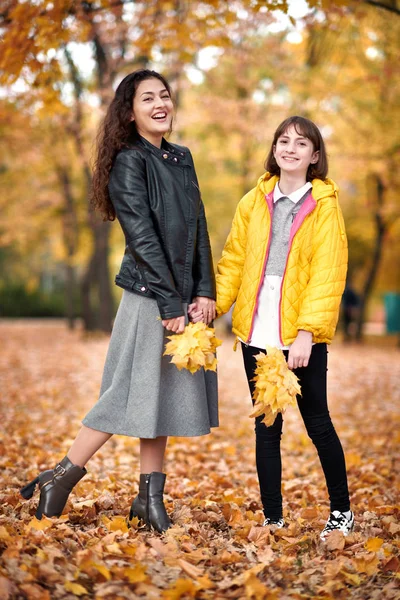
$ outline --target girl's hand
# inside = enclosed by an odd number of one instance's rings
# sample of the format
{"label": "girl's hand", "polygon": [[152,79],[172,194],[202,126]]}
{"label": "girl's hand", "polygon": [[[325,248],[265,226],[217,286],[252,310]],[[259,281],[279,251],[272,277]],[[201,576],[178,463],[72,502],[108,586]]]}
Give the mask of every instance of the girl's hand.
{"label": "girl's hand", "polygon": [[[207,297],[202,297],[198,296],[193,299],[193,303],[189,306],[194,306],[196,307],[190,311],[190,317],[193,322],[197,322],[201,320],[208,325],[216,318],[215,300]],[[201,310],[203,318],[198,317]],[[195,317],[198,320],[194,320]]]}
{"label": "girl's hand", "polygon": [[298,334],[295,341],[294,341],[289,350],[288,361],[288,366],[290,369],[294,369],[308,366],[310,356],[312,348],[312,333],[304,330],[299,330]]}
{"label": "girl's hand", "polygon": [[185,328],[185,319],[184,315],[179,317],[162,320],[162,325],[168,330],[174,332],[172,333],[182,334]]}
{"label": "girl's hand", "polygon": [[200,311],[197,306],[197,303],[193,302],[193,303],[188,305],[188,316],[190,321],[194,323],[200,322],[204,322],[203,312],[200,308]]}

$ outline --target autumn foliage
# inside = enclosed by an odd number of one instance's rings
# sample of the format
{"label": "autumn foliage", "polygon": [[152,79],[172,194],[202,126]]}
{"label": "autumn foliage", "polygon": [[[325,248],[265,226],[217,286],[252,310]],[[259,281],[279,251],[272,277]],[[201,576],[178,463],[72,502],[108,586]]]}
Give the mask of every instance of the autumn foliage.
{"label": "autumn foliage", "polygon": [[222,342],[215,335],[215,329],[207,327],[205,323],[199,322],[197,323],[189,323],[182,334],[168,336],[169,341],[166,345],[164,354],[172,357],[171,362],[180,370],[184,368],[193,373],[197,372],[202,367],[206,370],[216,371],[217,364],[216,349]]}
{"label": "autumn foliage", "polygon": [[295,407],[286,411],[282,444],[284,515],[288,527],[273,533],[263,527],[254,456],[254,430],[248,416],[251,404],[240,353],[232,351],[233,339],[225,339],[218,351],[221,426],[208,436],[193,438],[171,438],[167,450],[166,506],[175,524],[164,536],[125,525],[130,503],[138,488],[138,440],[115,435],[88,464],[88,475],[77,485],[60,519],[34,519],[38,495],[24,502],[19,495],[19,487],[63,457],[79,428],[80,420],[96,400],[109,337],[82,338],[81,332],[69,333],[63,325],[49,322],[0,322],[0,339],[5,340],[0,357],[2,434],[0,462],[2,476],[0,530],[0,598],[8,600],[41,600],[85,598],[207,599],[300,600],[313,599],[390,600],[398,599],[399,567],[399,482],[396,452],[399,442],[399,391],[398,356],[395,349],[344,346],[335,341],[329,352],[329,385],[331,414],[343,442],[346,455],[352,506],[356,516],[356,530],[347,538],[334,533],[324,545],[318,538],[330,510],[319,461]]}
{"label": "autumn foliage", "polygon": [[278,413],[283,413],[287,407],[296,405],[296,396],[302,393],[301,391],[297,376],[288,367],[282,350],[267,346],[267,354],[259,353],[256,357],[256,370],[254,399],[255,403],[254,408],[250,416],[253,417],[263,416],[262,422],[269,426],[273,424]]}

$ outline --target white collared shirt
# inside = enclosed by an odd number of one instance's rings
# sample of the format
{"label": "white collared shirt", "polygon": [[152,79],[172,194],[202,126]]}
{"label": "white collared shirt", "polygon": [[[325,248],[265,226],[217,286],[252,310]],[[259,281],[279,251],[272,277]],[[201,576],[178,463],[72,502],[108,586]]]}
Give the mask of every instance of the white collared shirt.
{"label": "white collared shirt", "polygon": [[[282,349],[288,349],[290,346],[284,346],[281,341],[280,336],[279,308],[281,295],[281,288],[283,277],[278,275],[265,275],[258,297],[258,303],[257,310],[254,321],[252,336],[249,345],[259,348],[265,349],[267,345]],[[275,186],[273,194],[273,201],[275,205],[281,198],[286,198],[297,204],[304,196],[308,190],[312,188],[312,184],[308,181],[305,185],[288,195],[283,194],[279,188],[278,182]],[[288,246],[284,257],[286,262]],[[271,225],[271,236],[272,234],[272,223]]]}

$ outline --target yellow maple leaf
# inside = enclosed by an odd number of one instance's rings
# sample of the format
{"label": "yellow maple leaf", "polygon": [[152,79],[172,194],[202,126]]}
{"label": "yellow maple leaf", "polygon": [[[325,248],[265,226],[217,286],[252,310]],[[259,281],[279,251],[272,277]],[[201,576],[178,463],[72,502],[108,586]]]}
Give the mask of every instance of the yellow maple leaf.
{"label": "yellow maple leaf", "polygon": [[364,545],[367,550],[371,552],[376,552],[380,549],[384,542],[384,539],[378,537],[374,537],[372,538],[368,538]]}
{"label": "yellow maple leaf", "polygon": [[125,517],[119,516],[113,517],[109,519],[105,516],[103,516],[102,519],[103,524],[111,531],[121,531],[125,534],[128,530],[128,528]]}
{"label": "yellow maple leaf", "polygon": [[267,346],[267,354],[261,353],[256,356],[255,383],[255,390],[253,396],[255,403],[253,410],[249,416],[252,418],[264,415],[262,421],[267,426],[271,426],[279,412],[283,413],[289,405],[296,405],[296,396],[301,393],[297,376],[288,368],[286,360],[282,350]]}
{"label": "yellow maple leaf", "polygon": [[176,334],[168,337],[169,341],[166,345],[164,355],[168,355],[172,357],[171,362],[180,370],[184,368],[193,374],[201,368],[214,371],[216,370],[217,360],[215,356],[216,348],[221,345],[221,341],[215,337],[215,330],[206,326],[205,323],[200,322],[195,324],[189,323],[182,334]]}
{"label": "yellow maple leaf", "polygon": [[145,567],[142,564],[138,563],[133,567],[125,567],[123,571],[124,576],[127,578],[130,583],[134,583],[145,582],[149,579],[146,573]]}
{"label": "yellow maple leaf", "polygon": [[33,529],[40,531],[38,530],[45,530],[53,526],[54,524],[54,520],[53,522],[50,518],[44,517],[39,520],[35,517],[33,517],[31,521],[26,525],[26,530]]}
{"label": "yellow maple leaf", "polygon": [[70,592],[76,596],[80,596],[88,594],[88,592],[85,587],[77,583],[75,583],[70,581],[66,581],[64,585],[65,590],[69,592]]}

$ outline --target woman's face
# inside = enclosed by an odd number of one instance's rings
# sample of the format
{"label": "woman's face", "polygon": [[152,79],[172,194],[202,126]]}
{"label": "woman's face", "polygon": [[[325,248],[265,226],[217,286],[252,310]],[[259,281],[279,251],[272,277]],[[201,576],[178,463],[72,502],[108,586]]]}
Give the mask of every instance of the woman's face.
{"label": "woman's face", "polygon": [[315,164],[318,160],[319,152],[314,150],[313,143],[307,138],[298,133],[292,124],[278,139],[276,145],[273,149],[274,156],[277,163],[281,170],[290,173],[295,173],[302,176],[306,175],[308,168],[311,163]]}
{"label": "woman's face", "polygon": [[132,120],[135,122],[138,133],[154,145],[160,146],[162,137],[170,130],[173,114],[173,104],[168,91],[160,80],[156,78],[152,78],[143,81],[138,85],[133,102]]}

